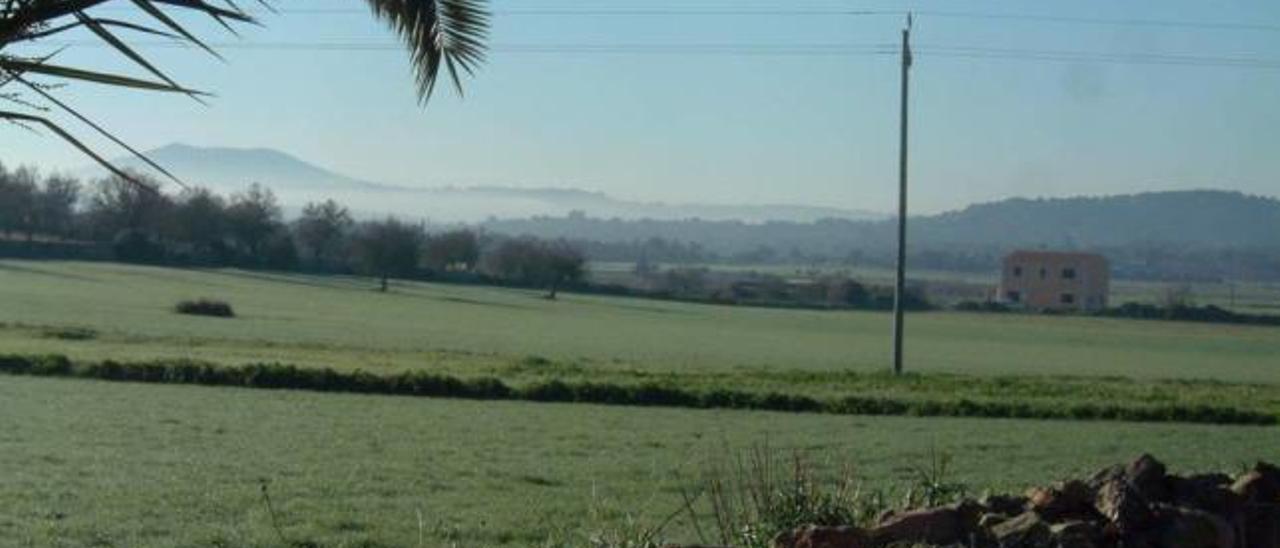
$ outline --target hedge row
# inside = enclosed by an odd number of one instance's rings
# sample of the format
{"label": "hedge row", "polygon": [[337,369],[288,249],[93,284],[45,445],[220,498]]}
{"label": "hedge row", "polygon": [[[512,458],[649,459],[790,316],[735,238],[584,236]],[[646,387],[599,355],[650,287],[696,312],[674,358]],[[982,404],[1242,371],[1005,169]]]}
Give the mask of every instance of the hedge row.
{"label": "hedge row", "polygon": [[377,375],[363,371],[348,372],[274,364],[256,364],[232,367],[188,360],[76,363],[61,355],[0,355],[0,373],[41,376],[86,378],[116,381],[222,386],[490,400],[507,400],[716,409],[735,409],[861,415],[929,416],[1208,423],[1269,425],[1278,423],[1274,414],[1215,406],[1140,406],[951,400],[941,401],[893,399],[858,396],[824,400],[803,395],[749,392],[726,389],[701,391],[656,384],[621,385],[609,383],[546,381],[513,387],[496,378],[460,378],[423,372]]}

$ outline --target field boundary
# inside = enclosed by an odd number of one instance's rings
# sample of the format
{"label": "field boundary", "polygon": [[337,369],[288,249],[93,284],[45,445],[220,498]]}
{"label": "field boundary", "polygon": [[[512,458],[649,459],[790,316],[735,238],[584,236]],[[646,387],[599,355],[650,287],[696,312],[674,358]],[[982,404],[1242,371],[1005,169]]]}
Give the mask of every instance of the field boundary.
{"label": "field boundary", "polygon": [[261,363],[235,367],[190,360],[74,362],[64,355],[0,355],[0,374],[93,379],[110,381],[214,386],[484,400],[496,400],[707,409],[727,409],[852,415],[1011,418],[1024,419],[1207,423],[1212,424],[1273,425],[1280,422],[1275,414],[1234,408],[1228,406],[1011,403],[967,400],[916,400],[857,396],[821,399],[802,394],[758,393],[727,389],[696,390],[654,383],[626,384],[548,380],[515,387],[493,377],[466,378],[422,372],[381,375],[360,371],[346,372],[273,363]]}

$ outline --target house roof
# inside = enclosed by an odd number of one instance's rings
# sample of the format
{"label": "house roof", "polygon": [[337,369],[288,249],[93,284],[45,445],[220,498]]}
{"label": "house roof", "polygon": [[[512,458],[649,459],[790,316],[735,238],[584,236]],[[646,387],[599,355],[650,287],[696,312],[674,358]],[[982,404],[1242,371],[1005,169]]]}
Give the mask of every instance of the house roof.
{"label": "house roof", "polygon": [[1017,250],[1006,255],[1005,260],[1026,260],[1030,261],[1045,260],[1070,260],[1106,262],[1106,258],[1100,254],[1084,252],[1050,251],[1044,250]]}

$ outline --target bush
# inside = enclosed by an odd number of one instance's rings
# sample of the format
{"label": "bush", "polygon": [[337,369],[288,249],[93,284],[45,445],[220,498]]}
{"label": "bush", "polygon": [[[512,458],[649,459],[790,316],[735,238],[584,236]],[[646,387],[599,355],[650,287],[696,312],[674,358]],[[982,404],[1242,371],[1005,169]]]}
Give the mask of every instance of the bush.
{"label": "bush", "polygon": [[88,378],[115,381],[223,386],[489,400],[507,400],[691,408],[724,408],[838,414],[1023,418],[1070,420],[1109,420],[1271,425],[1279,422],[1274,414],[1222,406],[1159,405],[1155,406],[1127,405],[1060,404],[1041,402],[989,402],[965,400],[925,400],[853,397],[838,399],[817,399],[803,395],[753,392],[728,389],[701,391],[659,383],[631,384],[588,382],[542,381],[514,388],[501,380],[489,377],[461,378],[418,371],[382,376],[362,371],[348,372],[271,363],[229,367],[183,359],[136,362],[107,361],[77,364],[60,355],[0,355],[0,373],[23,375]]}
{"label": "bush", "polygon": [[198,299],[181,301],[174,306],[175,313],[190,315],[206,316],[224,318],[230,318],[235,316],[232,308],[228,302],[210,299]]}
{"label": "bush", "polygon": [[95,339],[98,335],[97,331],[90,328],[78,327],[60,327],[56,328],[47,328],[42,331],[41,336],[47,338],[71,341],[82,341]]}
{"label": "bush", "polygon": [[972,312],[991,312],[998,313],[1011,312],[1014,310],[1006,305],[998,302],[990,301],[962,301],[954,306],[955,311]]}

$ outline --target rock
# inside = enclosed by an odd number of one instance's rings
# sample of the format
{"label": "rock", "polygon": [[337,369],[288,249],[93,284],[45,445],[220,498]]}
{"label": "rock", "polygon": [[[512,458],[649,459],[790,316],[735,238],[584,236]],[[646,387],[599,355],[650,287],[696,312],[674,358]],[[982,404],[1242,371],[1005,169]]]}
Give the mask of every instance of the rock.
{"label": "rock", "polygon": [[733,547],[714,545],[690,544],[667,544],[662,546],[662,548],[731,548]]}
{"label": "rock", "polygon": [[979,504],[983,506],[988,513],[1000,514],[1011,517],[1020,514],[1025,511],[1029,502],[1028,497],[1022,496],[1000,495],[987,495],[979,500]]}
{"label": "rock", "polygon": [[1230,489],[1241,496],[1249,503],[1280,503],[1280,468],[1266,463],[1257,463],[1252,469],[1237,479]]}
{"label": "rock", "polygon": [[1145,454],[1127,465],[1117,465],[1101,470],[1093,475],[1086,483],[1095,492],[1099,491],[1107,484],[1119,481],[1129,484],[1132,490],[1146,500],[1153,502],[1167,502],[1170,495],[1169,482],[1165,465],[1151,456]]}
{"label": "rock", "polygon": [[1036,512],[1044,519],[1050,521],[1057,521],[1069,517],[1085,518],[1095,515],[1093,508],[1094,493],[1084,481],[1072,480],[1058,483],[1046,488],[1035,488],[1028,492],[1028,507]]}
{"label": "rock", "polygon": [[1008,515],[997,513],[986,513],[981,516],[977,525],[979,529],[988,530],[999,524],[1007,521],[1012,518]]}
{"label": "rock", "polygon": [[1170,493],[1167,480],[1167,470],[1165,465],[1150,455],[1144,454],[1126,466],[1125,476],[1131,485],[1147,500],[1164,502],[1168,500]]}
{"label": "rock", "polygon": [[1255,504],[1246,508],[1243,514],[1242,524],[1241,545],[1245,548],[1280,548],[1280,504]]}
{"label": "rock", "polygon": [[1161,505],[1157,507],[1158,516],[1154,536],[1157,545],[1163,548],[1234,548],[1236,535],[1232,527],[1221,517],[1199,510],[1165,505]]}
{"label": "rock", "polygon": [[990,531],[993,541],[1003,548],[1038,548],[1051,546],[1053,541],[1052,532],[1049,525],[1035,511],[1027,511],[1020,515],[992,527]]}
{"label": "rock", "polygon": [[1243,497],[1230,489],[1231,478],[1224,474],[1195,475],[1187,478],[1171,477],[1172,502],[1178,506],[1202,510],[1224,517],[1237,515],[1243,508],[1245,501]]}
{"label": "rock", "polygon": [[1112,524],[1116,531],[1123,536],[1149,529],[1153,515],[1146,499],[1123,478],[1114,478],[1099,487],[1094,498],[1094,509]]}
{"label": "rock", "polygon": [[858,527],[846,526],[818,526],[810,525],[777,535],[773,540],[773,548],[871,548],[878,545],[872,543],[867,531]]}
{"label": "rock", "polygon": [[871,538],[877,545],[900,544],[925,544],[944,545],[965,542],[970,531],[969,523],[976,525],[977,515],[969,516],[972,507],[959,508],[954,506],[912,511],[895,514],[870,531]]}
{"label": "rock", "polygon": [[1055,547],[1066,548],[1093,548],[1101,544],[1103,537],[1101,526],[1095,522],[1076,520],[1072,520],[1052,525],[1050,528],[1051,542]]}

